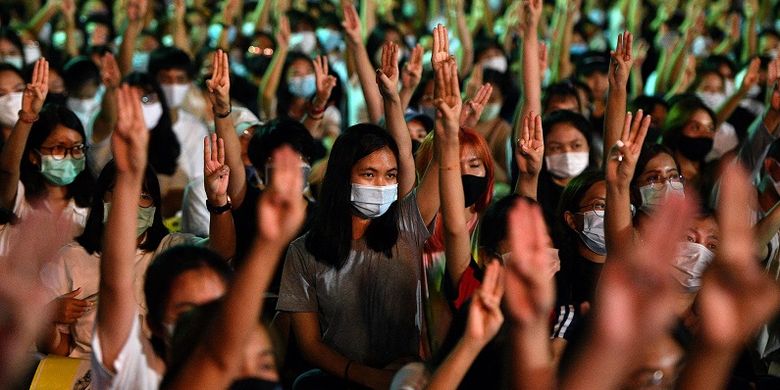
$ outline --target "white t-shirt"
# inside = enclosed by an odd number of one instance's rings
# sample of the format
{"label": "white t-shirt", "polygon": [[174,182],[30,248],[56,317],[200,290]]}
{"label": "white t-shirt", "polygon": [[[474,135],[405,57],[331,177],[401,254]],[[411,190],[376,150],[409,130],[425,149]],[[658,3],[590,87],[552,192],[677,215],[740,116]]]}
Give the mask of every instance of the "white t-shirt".
{"label": "white t-shirt", "polygon": [[[24,186],[20,180],[17,186],[15,201],[12,211],[20,222],[37,212],[44,213],[51,216],[50,225],[58,228],[57,237],[62,237],[63,241],[62,244],[66,243],[82,233],[89,213],[89,208],[80,207],[76,205],[75,200],[71,199],[66,207],[59,216],[53,214],[47,202],[43,200],[38,207],[33,207],[26,199]],[[21,240],[34,239],[34,237],[19,237],[20,231],[18,224],[7,223],[9,224],[0,225],[0,257],[7,255],[12,244]]]}
{"label": "white t-shirt", "polygon": [[182,110],[178,110],[178,117],[176,122],[172,125],[172,129],[180,143],[181,151],[177,162],[179,167],[183,170],[190,180],[202,176],[204,168],[203,153],[204,151],[203,144],[205,136],[209,135],[209,131],[207,126],[193,115],[186,111]]}
{"label": "white t-shirt", "polygon": [[[50,290],[51,300],[81,287],[81,293],[74,298],[93,300],[97,303],[99,289],[100,273],[100,253],[89,254],[78,242],[71,242],[60,249],[56,260],[46,265],[41,272],[42,283]],[[151,252],[138,249],[134,261],[134,296],[138,306],[137,310],[143,317],[147,312],[143,288],[146,269],[154,258],[163,251],[174,246],[199,243],[203,240],[188,234],[173,233],[164,237],[155,251]],[[92,308],[74,323],[70,325],[58,325],[58,330],[63,333],[71,334],[75,345],[68,356],[78,358],[89,358],[91,351],[91,341],[96,319],[96,305]]]}
{"label": "white t-shirt", "polygon": [[114,389],[119,390],[129,389],[136,390],[157,390],[161,381],[161,375],[150,367],[148,354],[155,353],[143,347],[140,320],[137,314],[134,319],[130,333],[112,367],[108,368],[104,366],[102,359],[102,352],[100,340],[97,331],[92,338],[93,351],[91,355],[91,363],[93,379],[92,388],[96,390]]}
{"label": "white t-shirt", "polygon": [[182,205],[181,232],[186,233],[190,233],[202,237],[206,237],[209,233],[210,215],[206,206],[207,198],[204,186],[204,178],[200,177],[189,182],[185,189],[183,196]]}

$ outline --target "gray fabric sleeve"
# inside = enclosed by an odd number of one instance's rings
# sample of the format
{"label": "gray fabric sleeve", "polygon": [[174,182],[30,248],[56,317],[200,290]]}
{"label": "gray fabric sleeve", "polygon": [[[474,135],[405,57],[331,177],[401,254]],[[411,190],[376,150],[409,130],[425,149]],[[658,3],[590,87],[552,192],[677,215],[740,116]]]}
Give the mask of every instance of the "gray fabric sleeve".
{"label": "gray fabric sleeve", "polygon": [[399,200],[399,225],[401,230],[412,233],[415,240],[421,247],[430,236],[436,224],[431,224],[430,231],[420,212],[417,200],[417,190],[415,189],[408,194],[403,199]]}
{"label": "gray fabric sleeve", "polygon": [[277,310],[281,311],[300,312],[317,312],[318,308],[317,295],[315,285],[315,278],[314,261],[311,255],[305,249],[304,244],[306,235],[293,242],[289,247],[285,258],[279,295],[277,306]]}
{"label": "gray fabric sleeve", "polygon": [[738,155],[740,160],[751,173],[751,177],[755,182],[760,174],[761,164],[766,154],[771,143],[777,139],[775,135],[770,133],[766,126],[764,125],[763,116],[758,116],[751,125],[748,133],[748,137],[739,150]]}

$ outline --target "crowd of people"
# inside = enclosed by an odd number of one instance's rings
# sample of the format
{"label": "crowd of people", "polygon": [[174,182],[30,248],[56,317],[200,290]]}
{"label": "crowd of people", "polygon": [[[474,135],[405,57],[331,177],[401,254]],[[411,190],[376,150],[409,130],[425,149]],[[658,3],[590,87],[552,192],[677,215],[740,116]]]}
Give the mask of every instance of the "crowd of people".
{"label": "crowd of people", "polygon": [[[780,2],[776,0],[525,0],[521,1],[323,0],[20,0],[3,3],[0,18],[0,388],[33,387],[52,371],[64,388],[119,389],[364,389],[516,388],[521,389],[780,389]],[[66,371],[65,363],[87,369]]]}

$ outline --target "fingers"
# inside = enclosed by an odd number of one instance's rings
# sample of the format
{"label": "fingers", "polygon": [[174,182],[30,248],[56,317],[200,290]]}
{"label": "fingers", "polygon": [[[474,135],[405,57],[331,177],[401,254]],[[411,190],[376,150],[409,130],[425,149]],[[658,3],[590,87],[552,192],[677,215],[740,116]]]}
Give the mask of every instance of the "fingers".
{"label": "fingers", "polygon": [[423,52],[423,47],[419,44],[417,44],[412,51],[411,59],[410,63],[414,65],[416,67],[421,67],[422,65]]}
{"label": "fingers", "polygon": [[225,154],[224,139],[222,138],[218,138],[217,143],[218,141],[218,147],[217,158],[220,165],[224,166],[225,164]]}
{"label": "fingers", "polygon": [[633,35],[629,32],[625,32],[624,41],[624,60],[629,61],[633,52]]}
{"label": "fingers", "polygon": [[450,59],[449,64],[448,62],[450,73],[450,92],[449,96],[455,96],[460,97],[460,87],[458,77],[457,64],[454,59]]}
{"label": "fingers", "polygon": [[[212,135],[208,135],[204,137],[204,155],[203,157],[205,162],[207,163],[211,161],[211,157],[212,153],[211,148],[211,144],[210,140]],[[209,169],[207,164],[205,164],[207,168],[205,169]]]}
{"label": "fingers", "polygon": [[[641,126],[643,115],[644,117],[643,110],[639,109],[641,110],[638,110],[632,121],[632,123],[630,133],[632,135],[636,134],[639,130],[640,125]],[[629,136],[628,141],[630,142],[632,138],[633,137]]]}
{"label": "fingers", "polygon": [[542,119],[541,115],[536,114],[534,120],[534,139],[541,145],[543,142],[543,132]]}
{"label": "fingers", "polygon": [[622,58],[623,50],[623,35],[622,33],[618,35],[616,47],[614,53],[618,56]]}
{"label": "fingers", "polygon": [[221,74],[220,70],[221,64],[221,49],[218,49],[215,53],[213,57],[212,66],[212,74],[211,79],[209,84],[214,84],[219,78]]}
{"label": "fingers", "polygon": [[[653,269],[658,273],[668,274],[671,269],[668,265],[673,262],[677,252],[677,245],[669,245],[669,237],[682,237],[693,218],[694,212],[693,202],[690,197],[673,196],[668,198],[664,207],[658,209],[650,218],[648,225],[642,231],[643,242],[639,245],[644,248],[643,255],[637,256],[636,260],[645,268]],[[671,225],[668,221],[675,221]]]}
{"label": "fingers", "polygon": [[297,154],[288,146],[284,146],[277,149],[273,154],[274,168],[274,172],[270,179],[270,186],[279,194],[287,194],[294,197],[294,191],[288,191],[292,188],[303,188],[302,177],[300,169],[301,161]]}
{"label": "fingers", "polygon": [[74,298],[80,294],[81,292],[81,287],[78,287],[78,288],[72,291],[62,295],[61,298]]}
{"label": "fingers", "polygon": [[621,135],[620,140],[624,141],[622,142],[627,142],[629,138],[633,115],[631,112],[627,112],[625,116],[623,129]]}
{"label": "fingers", "polygon": [[493,88],[490,82],[482,85],[478,91],[476,96],[474,100],[477,104],[486,105],[489,99],[492,94]]}
{"label": "fingers", "polygon": [[717,212],[719,228],[719,236],[723,237],[719,249],[719,261],[745,266],[749,266],[753,253],[750,221],[751,187],[746,171],[737,164],[729,164],[721,176],[721,187]]}

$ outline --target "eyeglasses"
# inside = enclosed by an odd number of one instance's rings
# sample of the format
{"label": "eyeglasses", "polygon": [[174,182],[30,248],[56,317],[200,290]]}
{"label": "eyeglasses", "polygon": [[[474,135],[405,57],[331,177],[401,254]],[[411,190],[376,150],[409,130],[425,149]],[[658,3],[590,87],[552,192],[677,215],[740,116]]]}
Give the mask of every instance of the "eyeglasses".
{"label": "eyeglasses", "polygon": [[667,176],[657,175],[652,175],[648,177],[645,181],[646,185],[650,185],[652,189],[661,189],[668,183],[672,188],[677,189],[683,189],[684,183],[684,176],[677,174]]}
{"label": "eyeglasses", "polygon": [[158,102],[159,102],[159,98],[157,94],[153,92],[145,95],[141,97],[141,100],[142,104],[146,105],[151,104]]}
{"label": "eyeglasses", "polygon": [[[599,201],[597,201],[588,205],[580,206],[580,210],[579,210],[578,214],[584,214],[592,210],[597,216],[601,217],[605,217],[606,203]],[[630,205],[631,216],[635,215],[636,210],[634,206]]]}
{"label": "eyeglasses", "polygon": [[52,147],[47,147],[41,146],[39,149],[39,153],[44,154],[43,151],[47,151],[46,155],[50,155],[55,160],[62,160],[66,158],[69,153],[72,158],[79,160],[85,158],[85,154],[87,149],[87,145],[82,144],[67,148],[61,145],[57,145]]}

